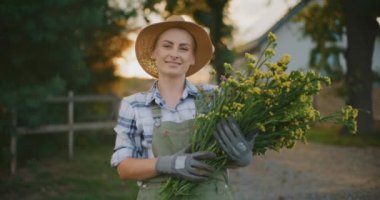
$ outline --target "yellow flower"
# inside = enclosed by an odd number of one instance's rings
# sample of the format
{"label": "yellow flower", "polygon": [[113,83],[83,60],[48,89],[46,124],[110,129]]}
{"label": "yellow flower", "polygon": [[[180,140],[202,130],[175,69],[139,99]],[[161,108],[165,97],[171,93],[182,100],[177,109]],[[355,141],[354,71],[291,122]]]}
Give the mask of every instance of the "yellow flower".
{"label": "yellow flower", "polygon": [[331,85],[331,79],[328,77],[323,77],[323,81],[329,86]]}
{"label": "yellow flower", "polygon": [[214,69],[211,69],[209,72],[210,75],[213,76],[217,73],[216,72]]}
{"label": "yellow flower", "polygon": [[266,78],[270,78],[274,75],[272,71],[266,71],[268,72],[264,72],[264,77]]}
{"label": "yellow flower", "polygon": [[261,123],[257,123],[256,125],[258,129],[262,132],[266,132],[265,126]]}
{"label": "yellow flower", "polygon": [[[274,74],[273,76],[273,80],[280,82],[281,80],[281,76],[278,74]],[[280,84],[281,86],[281,83]]]}
{"label": "yellow flower", "polygon": [[317,82],[316,88],[319,92],[321,90],[321,86],[320,82]]}
{"label": "yellow flower", "polygon": [[277,38],[275,34],[271,32],[269,32],[268,35],[268,39],[270,43],[276,42]]}
{"label": "yellow flower", "polygon": [[248,63],[247,67],[249,71],[250,70],[253,70],[255,67],[253,63]]}
{"label": "yellow flower", "polygon": [[233,88],[237,88],[239,85],[238,81],[234,80],[236,79],[230,78],[227,80],[228,87],[229,86]]}
{"label": "yellow flower", "polygon": [[276,71],[278,70],[278,67],[276,63],[266,63],[265,65],[267,66],[269,70]]}
{"label": "yellow flower", "polygon": [[273,58],[271,57],[275,56],[276,53],[274,49],[269,48],[265,50],[264,55],[269,58]]}
{"label": "yellow flower", "polygon": [[307,99],[309,99],[307,95],[303,94],[301,95],[300,96],[300,100],[301,102],[305,102],[309,100]]}
{"label": "yellow flower", "polygon": [[236,72],[236,76],[239,80],[243,80],[244,78],[243,74],[241,73],[243,72],[238,71]]}
{"label": "yellow flower", "polygon": [[264,72],[261,71],[257,69],[254,69],[253,74],[252,72],[253,77],[259,79],[264,77],[265,76]]}
{"label": "yellow flower", "polygon": [[265,100],[266,107],[267,105],[269,108],[272,107],[273,104],[271,100],[269,98]]}
{"label": "yellow flower", "polygon": [[289,81],[285,81],[284,83],[283,81],[281,85],[285,88],[289,88],[291,84],[291,82]]}
{"label": "yellow flower", "polygon": [[238,111],[239,111],[244,108],[244,104],[239,103],[235,102],[233,102],[232,106],[233,110]]}
{"label": "yellow flower", "polygon": [[311,77],[315,77],[316,76],[316,72],[314,70],[310,70],[309,73],[309,74]]}
{"label": "yellow flower", "polygon": [[224,112],[228,112],[229,111],[229,107],[225,105],[223,105],[222,110]]}
{"label": "yellow flower", "polygon": [[232,73],[232,65],[228,63],[224,63],[225,74],[228,75]]}
{"label": "yellow flower", "polygon": [[244,84],[248,85],[249,86],[254,84],[255,82],[251,77],[250,79],[246,79],[244,82]]}
{"label": "yellow flower", "polygon": [[253,64],[256,63],[256,60],[253,55],[249,53],[245,53],[245,58],[247,61],[248,62]]}
{"label": "yellow flower", "polygon": [[316,113],[314,109],[309,107],[306,111],[307,117],[308,118],[312,120],[315,120],[316,116]]}
{"label": "yellow flower", "polygon": [[352,115],[355,120],[358,116],[358,110],[357,109],[353,109],[352,114]]}
{"label": "yellow flower", "polygon": [[282,66],[286,66],[290,63],[291,57],[289,54],[284,54],[280,59],[278,62],[279,65]]}
{"label": "yellow flower", "polygon": [[198,116],[198,118],[203,120],[207,119],[207,116],[205,114],[201,113],[202,114],[198,114],[197,118]]}
{"label": "yellow flower", "polygon": [[348,122],[350,120],[354,121],[355,123],[356,121],[356,119],[358,115],[358,110],[353,108],[351,108],[353,107],[348,105],[348,106],[343,107],[341,111],[342,115],[342,120]]}
{"label": "yellow flower", "polygon": [[301,138],[303,136],[304,132],[301,128],[297,128],[295,131],[295,134],[296,138]]}
{"label": "yellow flower", "polygon": [[288,79],[289,75],[287,73],[283,73],[283,71],[279,71],[278,74],[279,75],[281,80],[284,81],[291,81],[289,80]]}
{"label": "yellow flower", "polygon": [[254,88],[250,88],[248,91],[249,93],[254,94],[260,94],[261,93],[261,89],[258,87],[252,87]]}
{"label": "yellow flower", "polygon": [[273,97],[275,96],[275,94],[273,90],[269,89],[266,91],[266,93],[267,95]]}

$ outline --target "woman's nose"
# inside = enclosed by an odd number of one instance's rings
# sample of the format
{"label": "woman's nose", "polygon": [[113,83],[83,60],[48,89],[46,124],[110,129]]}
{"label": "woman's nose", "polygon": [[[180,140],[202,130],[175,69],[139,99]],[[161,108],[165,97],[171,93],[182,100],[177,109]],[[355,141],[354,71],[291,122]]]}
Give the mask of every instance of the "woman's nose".
{"label": "woman's nose", "polygon": [[179,58],[178,57],[177,55],[170,55],[171,59],[175,60]]}
{"label": "woman's nose", "polygon": [[177,49],[174,48],[170,51],[169,56],[173,59],[178,59],[179,57]]}
{"label": "woman's nose", "polygon": [[168,55],[170,56],[170,58],[174,60],[178,59],[179,57],[177,53],[172,53]]}

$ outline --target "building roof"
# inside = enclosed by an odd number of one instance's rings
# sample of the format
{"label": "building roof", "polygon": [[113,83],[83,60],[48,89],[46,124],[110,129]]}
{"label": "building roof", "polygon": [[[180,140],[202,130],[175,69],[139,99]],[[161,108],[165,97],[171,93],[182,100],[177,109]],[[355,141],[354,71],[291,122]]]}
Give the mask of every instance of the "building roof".
{"label": "building roof", "polygon": [[284,25],[287,23],[306,6],[312,1],[310,0],[301,0],[298,4],[291,9],[278,21],[263,34],[259,37],[256,39],[249,42],[242,46],[237,48],[237,53],[239,54],[243,54],[246,52],[253,52],[259,49],[262,44],[266,42],[268,33],[271,32],[275,33],[278,30]]}

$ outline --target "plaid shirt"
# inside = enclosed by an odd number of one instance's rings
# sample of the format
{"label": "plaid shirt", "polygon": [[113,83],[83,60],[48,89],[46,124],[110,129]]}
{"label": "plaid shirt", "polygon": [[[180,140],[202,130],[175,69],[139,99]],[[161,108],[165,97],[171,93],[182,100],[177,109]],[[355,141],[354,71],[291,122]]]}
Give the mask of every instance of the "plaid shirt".
{"label": "plaid shirt", "polygon": [[[153,118],[150,105],[154,103],[161,108],[162,122],[169,121],[178,123],[195,118],[196,111],[194,99],[199,95],[197,87],[186,80],[185,84],[185,88],[179,103],[174,109],[167,106],[164,100],[161,96],[157,88],[157,80],[153,85],[149,91],[135,94],[124,98],[121,103],[119,113],[117,124],[114,129],[117,135],[113,154],[111,160],[111,164],[114,168],[123,160],[129,157],[138,158],[150,158],[154,157],[152,151],[152,143],[154,119]],[[198,87],[207,93],[213,91],[216,87],[212,85],[205,84]]]}

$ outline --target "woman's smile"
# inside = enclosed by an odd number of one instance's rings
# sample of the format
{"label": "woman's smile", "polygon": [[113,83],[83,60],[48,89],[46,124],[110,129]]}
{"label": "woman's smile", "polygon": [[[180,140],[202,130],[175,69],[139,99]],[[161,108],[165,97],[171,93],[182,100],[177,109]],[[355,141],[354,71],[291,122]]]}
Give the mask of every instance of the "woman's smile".
{"label": "woman's smile", "polygon": [[176,61],[165,61],[166,64],[170,67],[177,67],[181,65],[183,63]]}

